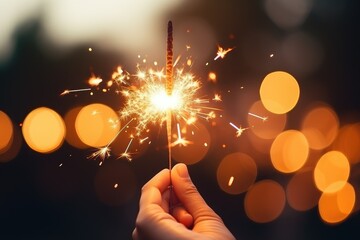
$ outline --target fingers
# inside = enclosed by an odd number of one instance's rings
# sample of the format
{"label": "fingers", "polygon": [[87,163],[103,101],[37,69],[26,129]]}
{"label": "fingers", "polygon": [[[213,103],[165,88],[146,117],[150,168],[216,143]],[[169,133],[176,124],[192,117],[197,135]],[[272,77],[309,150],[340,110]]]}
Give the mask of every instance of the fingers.
{"label": "fingers", "polygon": [[[170,174],[168,169],[164,169],[158,173],[143,186],[140,201],[140,209],[142,205],[143,206],[150,204],[156,204],[161,206],[163,205],[162,198],[161,194],[167,189],[170,184]],[[157,191],[148,191],[151,189],[157,189]]]}
{"label": "fingers", "polygon": [[172,215],[177,221],[178,222],[182,224],[189,229],[191,229],[194,223],[194,220],[191,214],[188,213],[186,209],[182,206],[177,206],[172,209]]}
{"label": "fingers", "polygon": [[195,222],[198,219],[204,216],[218,219],[221,221],[217,214],[207,205],[205,201],[197,190],[190,177],[187,168],[185,164],[180,163],[174,166],[172,170],[172,181],[174,190],[178,199],[192,216]]}

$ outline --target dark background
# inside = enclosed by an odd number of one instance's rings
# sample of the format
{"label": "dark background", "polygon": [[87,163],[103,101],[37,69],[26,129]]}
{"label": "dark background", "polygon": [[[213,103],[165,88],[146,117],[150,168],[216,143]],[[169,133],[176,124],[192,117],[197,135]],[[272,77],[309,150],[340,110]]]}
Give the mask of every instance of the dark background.
{"label": "dark background", "polygon": [[[154,142],[144,155],[130,162],[109,158],[100,169],[97,162],[86,158],[90,151],[76,149],[65,142],[61,148],[53,153],[46,155],[34,152],[23,141],[18,155],[12,161],[0,164],[0,239],[130,239],[136,217],[141,186],[156,173],[166,166],[167,152],[159,146],[164,146],[163,133],[154,134]],[[227,57],[212,66],[219,79],[216,88],[223,92],[242,85],[252,89],[257,89],[265,75],[271,71],[280,70],[291,72],[297,79],[301,87],[301,98],[286,128],[298,128],[298,117],[311,102],[320,101],[328,103],[337,113],[342,124],[359,120],[359,74],[360,68],[358,3],[354,0],[338,1],[314,1],[314,6],[304,24],[297,29],[307,33],[317,39],[323,50],[322,62],[315,70],[305,73],[293,68],[283,59],[276,57],[271,61],[265,60],[273,50],[259,35],[253,34],[257,30],[263,30],[269,33],[276,39],[281,39],[294,30],[285,31],[279,28],[269,20],[262,7],[262,1],[204,1],[189,9],[183,8],[168,15],[173,20],[176,34],[176,22],[192,16],[203,18],[214,30],[218,43],[227,47],[237,46]],[[21,132],[19,125],[30,111],[41,106],[52,108],[62,115],[73,107],[100,101],[116,109],[120,108],[119,96],[113,93],[97,93],[91,98],[86,95],[59,97],[60,92],[68,88],[82,88],[92,69],[102,76],[109,76],[116,66],[127,61],[122,54],[97,51],[95,55],[88,53],[88,45],[79,46],[57,58],[50,58],[40,46],[36,36],[41,26],[38,21],[28,23],[16,33],[15,51],[10,59],[0,66],[0,110],[6,113]],[[323,223],[316,208],[306,212],[297,212],[287,205],[281,216],[271,223],[257,224],[248,219],[243,208],[244,194],[229,195],[221,191],[216,182],[216,168],[220,160],[228,153],[242,150],[242,146],[230,135],[227,149],[211,148],[204,160],[189,167],[190,174],[198,188],[213,209],[220,214],[237,239],[358,239],[359,213],[355,212],[344,222],[333,226]],[[120,204],[113,201],[114,206],[105,203],[97,197],[95,180],[105,175],[126,183],[136,192],[127,201],[126,192],[112,197],[126,200]],[[224,98],[224,112],[228,110],[227,116],[235,120],[246,116],[245,107],[236,107],[230,96]],[[260,171],[258,179],[271,178],[285,185],[289,178],[273,171]],[[259,96],[245,92],[238,98],[246,102],[245,98],[255,99]],[[227,123],[218,128],[231,129]],[[206,79],[206,70],[198,74]],[[269,161],[268,156],[264,156],[264,161]],[[216,135],[216,129],[211,132]]]}

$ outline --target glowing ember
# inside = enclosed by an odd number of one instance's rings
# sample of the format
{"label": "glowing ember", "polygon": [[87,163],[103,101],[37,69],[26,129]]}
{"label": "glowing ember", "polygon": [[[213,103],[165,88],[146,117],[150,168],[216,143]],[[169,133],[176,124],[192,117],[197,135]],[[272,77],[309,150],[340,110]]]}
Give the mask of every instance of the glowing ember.
{"label": "glowing ember", "polygon": [[228,185],[229,187],[232,186],[234,179],[234,178],[235,177],[231,176],[228,182]]}
{"label": "glowing ember", "polygon": [[226,49],[226,50],[219,46],[218,47],[217,56],[214,58],[215,62],[218,58],[222,58],[223,59],[227,53],[233,50],[235,48],[230,48]]}
{"label": "glowing ember", "polygon": [[236,133],[236,137],[240,137],[245,130],[249,129],[250,128],[246,128],[238,127],[234,124],[232,122],[228,123],[234,128],[237,130]]}

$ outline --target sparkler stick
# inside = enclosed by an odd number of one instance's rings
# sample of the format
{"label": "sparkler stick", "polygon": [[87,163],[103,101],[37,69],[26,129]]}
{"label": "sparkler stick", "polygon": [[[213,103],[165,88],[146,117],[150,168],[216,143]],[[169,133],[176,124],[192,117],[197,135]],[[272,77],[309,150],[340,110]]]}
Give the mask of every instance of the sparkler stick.
{"label": "sparkler stick", "polygon": [[[172,23],[170,20],[168,23],[167,34],[168,32],[167,40],[167,44],[166,65],[166,87],[165,85],[167,95],[170,96],[172,95],[173,87],[173,28]],[[171,138],[171,121],[172,115],[170,107],[167,111],[166,122],[167,133],[168,151],[168,165],[170,177],[170,182],[169,209],[171,209],[172,205],[171,200],[172,202],[172,190],[171,171],[172,167]]]}

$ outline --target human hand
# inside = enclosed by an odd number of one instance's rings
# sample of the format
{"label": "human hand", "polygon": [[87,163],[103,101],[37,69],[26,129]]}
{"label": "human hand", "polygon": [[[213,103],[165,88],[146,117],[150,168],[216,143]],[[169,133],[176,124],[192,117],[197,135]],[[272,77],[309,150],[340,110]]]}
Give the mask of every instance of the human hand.
{"label": "human hand", "polygon": [[[149,240],[154,239],[159,240],[163,239],[170,240],[174,239],[191,240],[195,239],[208,240],[212,239],[231,240],[235,239],[234,237],[226,227],[221,219],[206,203],[192,182],[185,164],[178,164],[173,167],[171,174],[171,182],[168,168],[164,169],[147,182],[143,187],[139,205],[139,211],[133,233],[133,240]],[[173,185],[173,190],[171,198],[169,189],[170,181]],[[171,200],[174,207],[169,212],[169,199]]]}

